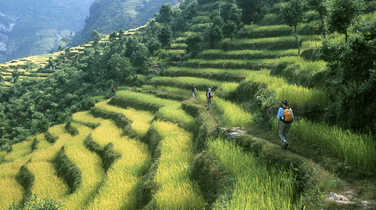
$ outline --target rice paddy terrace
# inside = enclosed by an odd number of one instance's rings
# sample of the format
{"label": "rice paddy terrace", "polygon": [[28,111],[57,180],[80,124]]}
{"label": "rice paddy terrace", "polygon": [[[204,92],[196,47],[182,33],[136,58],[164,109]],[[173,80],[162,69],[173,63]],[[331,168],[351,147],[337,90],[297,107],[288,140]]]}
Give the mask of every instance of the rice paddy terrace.
{"label": "rice paddy terrace", "polygon": [[[59,51],[54,53],[36,56],[33,56],[14,60],[1,64],[0,65],[0,87],[8,87],[12,85],[16,80],[22,80],[26,78],[36,80],[41,80],[47,78],[50,74],[54,72],[54,69],[48,65],[50,60],[56,59],[59,55],[65,55],[67,52],[72,57],[85,53],[85,51],[93,47],[93,41],[92,41],[84,45],[70,48],[64,51]],[[126,36],[135,34],[138,30],[142,30],[143,26],[125,31],[124,34]],[[99,41],[100,44],[104,44],[109,41],[109,34]],[[46,68],[47,65],[50,68]]]}
{"label": "rice paddy terrace", "polygon": [[[334,164],[324,164],[316,154],[300,152],[299,147],[309,147],[313,144],[316,149],[330,155],[331,160],[371,174],[376,170],[376,147],[368,137],[302,118],[294,123],[291,133],[293,142],[289,151],[281,150],[278,140],[259,137],[252,129],[256,116],[234,101],[248,84],[262,84],[264,89],[273,93],[274,100],[288,99],[296,107],[305,107],[314,104],[324,107],[331,102],[324,91],[318,88],[291,82],[291,78],[302,73],[311,78],[326,68],[324,61],[304,59],[297,55],[296,42],[289,27],[280,25],[271,13],[258,25],[246,26],[240,37],[232,40],[223,40],[218,48],[202,51],[197,58],[170,66],[161,76],[153,77],[140,87],[123,87],[109,100],[98,103],[89,111],[74,114],[70,123],[51,127],[48,132],[33,136],[21,143],[14,145],[11,153],[0,153],[0,209],[7,209],[11,203],[20,203],[34,194],[39,197],[56,199],[64,204],[63,209],[283,209],[307,209],[313,204],[324,200],[312,200],[333,191],[351,198],[346,202],[325,204],[325,209],[368,209],[375,194],[363,195],[357,187],[334,174]],[[217,127],[240,127],[248,131],[243,137],[229,140],[218,134]],[[304,34],[302,38],[303,51],[318,47],[321,43],[316,34]],[[206,111],[204,90],[210,87],[216,87],[212,110]],[[273,72],[282,64],[296,67],[289,80]],[[184,36],[178,38],[167,53],[185,54]],[[205,18],[197,18],[196,32],[206,25]],[[197,98],[192,98],[191,86],[196,86],[199,90]]]}

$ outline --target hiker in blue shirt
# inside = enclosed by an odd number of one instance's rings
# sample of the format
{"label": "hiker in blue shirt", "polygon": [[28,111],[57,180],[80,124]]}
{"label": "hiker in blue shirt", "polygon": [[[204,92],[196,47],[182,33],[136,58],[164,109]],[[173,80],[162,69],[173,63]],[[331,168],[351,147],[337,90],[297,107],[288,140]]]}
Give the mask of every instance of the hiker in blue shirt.
{"label": "hiker in blue shirt", "polygon": [[287,136],[289,130],[294,119],[294,115],[292,110],[289,106],[287,100],[282,100],[281,102],[281,106],[278,111],[277,114],[277,119],[278,119],[277,123],[277,127],[279,132],[279,136],[282,142],[282,147],[283,149],[287,149],[288,145]]}
{"label": "hiker in blue shirt", "polygon": [[213,94],[211,88],[208,88],[207,93],[206,91],[207,105],[207,110],[211,109],[210,108],[210,106],[212,102]]}

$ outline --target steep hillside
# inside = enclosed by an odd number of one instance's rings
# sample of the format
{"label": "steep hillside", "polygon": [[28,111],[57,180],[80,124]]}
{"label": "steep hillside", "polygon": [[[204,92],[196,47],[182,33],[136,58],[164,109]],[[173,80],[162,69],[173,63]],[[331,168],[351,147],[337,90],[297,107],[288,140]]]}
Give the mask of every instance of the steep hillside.
{"label": "steep hillside", "polygon": [[91,40],[92,31],[95,30],[101,33],[109,33],[120,30],[120,29],[125,30],[137,27],[143,25],[158,12],[162,5],[166,3],[174,5],[179,1],[177,0],[112,0],[108,1],[102,0],[96,0],[90,8],[90,16],[86,19],[84,28],[74,39],[75,44],[83,43],[87,42]]}
{"label": "steep hillside", "polygon": [[21,0],[15,1],[4,1],[0,2],[0,62],[2,62],[17,58],[47,53],[57,49],[59,44],[64,45],[61,39],[65,37],[72,37],[76,32],[82,28],[85,19],[89,13],[89,7],[94,0],[75,1],[71,0],[57,1],[49,1],[45,0],[34,2]]}

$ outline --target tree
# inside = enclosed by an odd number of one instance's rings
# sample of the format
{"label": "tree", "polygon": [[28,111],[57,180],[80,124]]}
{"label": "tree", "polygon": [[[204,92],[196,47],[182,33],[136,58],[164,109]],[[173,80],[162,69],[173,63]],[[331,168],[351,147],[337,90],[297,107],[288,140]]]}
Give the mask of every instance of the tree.
{"label": "tree", "polygon": [[307,5],[311,8],[318,12],[320,18],[321,24],[320,29],[325,38],[326,35],[325,22],[325,17],[327,14],[326,1],[324,0],[307,0]]}
{"label": "tree", "polygon": [[372,130],[376,134],[376,115],[374,111],[376,108],[376,94],[375,90],[376,84],[376,65],[375,61],[376,53],[376,19],[374,16],[372,21],[367,21],[354,25],[353,33],[349,33],[348,41],[328,40],[324,42],[322,51],[324,59],[329,63],[329,70],[327,76],[327,84],[330,95],[335,103],[330,107],[329,118],[332,122],[339,123],[346,127],[366,131]]}
{"label": "tree", "polygon": [[160,10],[160,12],[158,18],[157,17],[158,22],[165,24],[168,24],[171,20],[172,14],[172,10],[170,4],[163,4]]}
{"label": "tree", "polygon": [[170,46],[171,38],[172,38],[172,34],[171,30],[169,26],[164,26],[166,27],[163,27],[158,37],[160,42],[162,46],[162,47],[166,48]]}
{"label": "tree", "polygon": [[20,73],[17,69],[13,71],[12,70],[12,75],[13,81],[15,84],[18,80],[20,75]]}
{"label": "tree", "polygon": [[241,11],[235,3],[230,1],[220,8],[220,15],[222,18],[224,22],[223,29],[223,33],[225,37],[233,37],[234,33],[240,29],[241,21]]}
{"label": "tree", "polygon": [[299,39],[297,33],[297,26],[303,19],[303,5],[301,0],[291,0],[287,3],[282,5],[280,15],[284,22],[288,25],[293,28],[294,34],[295,36],[298,49],[298,55],[300,55],[300,44]]}
{"label": "tree", "polygon": [[328,9],[328,20],[329,30],[333,32],[336,31],[340,33],[345,34],[346,40],[346,42],[348,38],[348,34],[347,29],[350,25],[357,13],[358,8],[357,10],[354,0],[331,0]]}
{"label": "tree", "polygon": [[191,54],[194,57],[199,53],[201,49],[201,45],[203,40],[201,36],[197,34],[195,34],[188,37],[185,42],[187,45],[187,49],[186,47],[187,52]]}
{"label": "tree", "polygon": [[247,24],[251,24],[250,23],[255,21],[259,18],[261,11],[261,4],[263,0],[237,0],[238,3],[240,8],[242,8],[242,21]]}
{"label": "tree", "polygon": [[215,24],[213,24],[210,29],[208,34],[209,44],[211,48],[214,48],[217,43],[223,38],[223,34],[222,29],[219,25]]}

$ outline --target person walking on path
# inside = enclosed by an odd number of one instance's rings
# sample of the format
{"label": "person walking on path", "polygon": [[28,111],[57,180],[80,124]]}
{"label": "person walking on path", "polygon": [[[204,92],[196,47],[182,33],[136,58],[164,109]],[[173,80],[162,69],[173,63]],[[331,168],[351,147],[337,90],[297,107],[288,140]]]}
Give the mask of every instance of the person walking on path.
{"label": "person walking on path", "polygon": [[111,88],[112,96],[114,96],[116,92],[116,91],[114,86],[113,84]]}
{"label": "person walking on path", "polygon": [[294,119],[294,116],[293,111],[289,106],[287,100],[282,100],[281,102],[281,106],[278,111],[277,116],[278,121],[277,122],[277,126],[279,134],[279,136],[282,142],[282,148],[287,150],[288,144],[287,138],[288,132]]}
{"label": "person walking on path", "polygon": [[192,95],[195,99],[197,95],[197,90],[195,86],[192,86]]}
{"label": "person walking on path", "polygon": [[206,91],[207,105],[207,110],[211,109],[210,108],[210,106],[212,102],[213,94],[210,87],[209,89],[208,87],[207,93]]}

